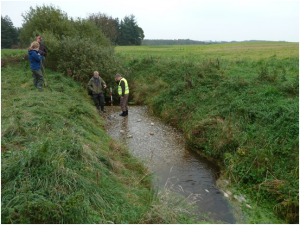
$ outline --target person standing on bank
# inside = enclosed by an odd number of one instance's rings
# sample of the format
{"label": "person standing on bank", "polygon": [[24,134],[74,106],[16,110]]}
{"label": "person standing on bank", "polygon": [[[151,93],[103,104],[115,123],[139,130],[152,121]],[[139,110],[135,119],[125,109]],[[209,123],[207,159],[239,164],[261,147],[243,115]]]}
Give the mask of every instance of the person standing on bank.
{"label": "person standing on bank", "polygon": [[128,114],[128,106],[129,92],[129,88],[127,80],[120,75],[121,74],[116,74],[115,76],[115,80],[118,85],[118,93],[120,97],[120,104],[122,111],[123,112],[120,114],[118,115],[123,116],[127,116]]}
{"label": "person standing on bank", "polygon": [[42,65],[44,68],[45,57],[46,59],[47,53],[46,48],[44,44],[42,42],[42,37],[38,36],[37,39],[38,43],[40,44],[39,48],[39,52],[41,56],[42,61]]}
{"label": "person standing on bank", "polygon": [[28,49],[28,55],[31,66],[30,67],[32,71],[34,85],[41,93],[44,80],[41,68],[41,57],[39,53],[38,54],[39,47],[39,43],[36,41],[33,41]]}
{"label": "person standing on bank", "polygon": [[103,79],[100,77],[99,76],[99,72],[95,70],[94,75],[90,80],[88,84],[88,88],[92,91],[92,95],[95,105],[97,108],[98,112],[100,112],[100,108],[101,106],[101,111],[105,113],[107,111],[104,109],[105,101],[103,91],[107,86]]}

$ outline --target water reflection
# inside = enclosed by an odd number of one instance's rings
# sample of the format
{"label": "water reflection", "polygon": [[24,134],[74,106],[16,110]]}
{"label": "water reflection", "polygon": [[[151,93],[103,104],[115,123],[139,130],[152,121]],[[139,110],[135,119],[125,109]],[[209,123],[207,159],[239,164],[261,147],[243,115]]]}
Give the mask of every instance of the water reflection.
{"label": "water reflection", "polygon": [[119,107],[107,107],[108,112],[107,117],[107,133],[116,139],[125,141],[133,154],[143,160],[150,170],[154,172],[157,178],[155,181],[157,185],[163,186],[176,187],[177,192],[187,197],[192,193],[200,199],[197,203],[200,212],[208,213],[210,218],[228,223],[234,223],[235,221],[232,214],[230,213],[228,203],[219,190],[216,185],[217,174],[220,170],[213,164],[193,151],[186,148],[186,143],[184,137],[172,127],[161,122],[158,118],[150,116],[147,112],[147,108],[139,106],[130,107],[128,117],[122,117],[118,116],[119,111]]}

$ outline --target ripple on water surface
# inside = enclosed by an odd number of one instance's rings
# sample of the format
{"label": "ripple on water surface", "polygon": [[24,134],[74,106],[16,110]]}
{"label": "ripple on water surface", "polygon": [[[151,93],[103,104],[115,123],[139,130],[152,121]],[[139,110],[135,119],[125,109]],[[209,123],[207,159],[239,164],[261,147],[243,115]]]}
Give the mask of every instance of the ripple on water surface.
{"label": "ripple on water surface", "polygon": [[163,123],[159,118],[151,116],[147,111],[147,107],[139,106],[133,106],[129,107],[129,116],[125,117],[119,116],[120,111],[120,107],[115,106],[113,107],[106,107],[107,112],[104,116],[106,120],[107,133],[114,138],[118,140],[125,140],[131,152],[137,157],[143,160],[148,168],[155,173],[157,179],[155,180],[156,184],[163,187],[167,184],[173,187],[179,187],[176,190],[181,194],[187,197],[192,193],[199,198],[197,202],[200,212],[208,213],[209,217],[215,220],[220,220],[229,223],[235,223],[232,213],[230,213],[228,203],[216,185],[218,168],[207,160],[201,157],[196,153],[186,148],[185,140],[182,134],[172,127]]}

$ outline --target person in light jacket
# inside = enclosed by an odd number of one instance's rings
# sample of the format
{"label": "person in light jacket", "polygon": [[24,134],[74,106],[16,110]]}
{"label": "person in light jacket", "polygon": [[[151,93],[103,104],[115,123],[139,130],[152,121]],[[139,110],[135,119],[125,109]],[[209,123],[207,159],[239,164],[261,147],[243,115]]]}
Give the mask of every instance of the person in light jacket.
{"label": "person in light jacket", "polygon": [[128,106],[129,92],[129,88],[127,80],[120,75],[121,74],[116,74],[115,76],[115,80],[118,85],[118,93],[120,97],[120,104],[122,111],[122,113],[118,115],[126,117],[128,114]]}
{"label": "person in light jacket", "polygon": [[100,112],[100,108],[101,106],[101,111],[105,113],[107,111],[104,109],[105,101],[103,92],[106,87],[107,87],[106,84],[103,79],[99,76],[99,72],[95,70],[94,75],[90,80],[88,84],[88,88],[91,90],[93,99],[98,112]]}
{"label": "person in light jacket", "polygon": [[34,86],[41,92],[42,92],[42,88],[44,80],[43,75],[41,68],[41,57],[39,53],[38,54],[39,48],[39,43],[36,41],[33,41],[28,49],[28,55],[30,63],[30,67],[32,71],[33,79]]}

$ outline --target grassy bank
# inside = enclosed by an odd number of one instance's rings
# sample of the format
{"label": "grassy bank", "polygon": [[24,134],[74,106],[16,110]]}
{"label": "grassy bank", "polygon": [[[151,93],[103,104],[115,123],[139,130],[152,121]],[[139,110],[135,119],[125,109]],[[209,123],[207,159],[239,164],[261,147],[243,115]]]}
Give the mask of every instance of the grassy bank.
{"label": "grassy bank", "polygon": [[46,87],[42,93],[33,87],[31,71],[28,62],[13,66],[8,64],[1,68],[1,107],[1,223],[82,223],[86,224],[101,223],[194,223],[183,200],[176,198],[166,191],[159,194],[152,190],[150,173],[143,165],[129,154],[126,148],[112,140],[103,129],[103,120],[96,112],[91,100],[83,89],[74,81],[58,73],[46,70],[47,75],[53,91]]}
{"label": "grassy bank", "polygon": [[[207,155],[220,161],[224,167],[224,174],[229,180],[233,188],[245,194],[256,207],[272,211],[289,223],[297,223],[299,219],[299,97],[299,57],[290,55],[289,50],[281,52],[285,57],[278,57],[277,53],[268,58],[264,56],[257,59],[250,57],[242,58],[232,54],[229,59],[218,57],[213,58],[208,54],[207,58],[203,60],[204,55],[198,58],[194,56],[189,59],[185,57],[169,58],[163,54],[159,56],[126,56],[128,72],[127,77],[129,81],[135,102],[149,105],[153,113],[182,130],[191,145]],[[223,54],[223,51],[216,51],[215,56]]]}

